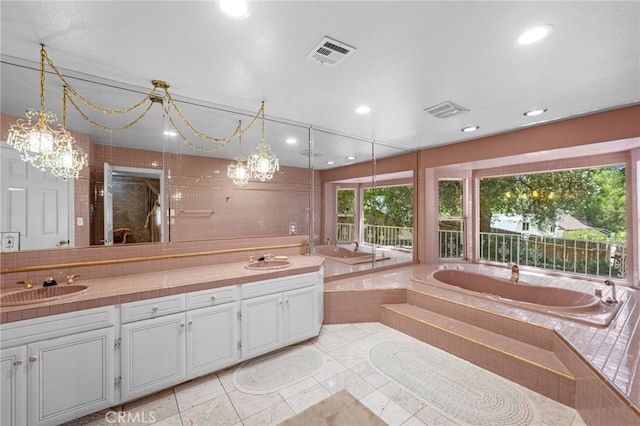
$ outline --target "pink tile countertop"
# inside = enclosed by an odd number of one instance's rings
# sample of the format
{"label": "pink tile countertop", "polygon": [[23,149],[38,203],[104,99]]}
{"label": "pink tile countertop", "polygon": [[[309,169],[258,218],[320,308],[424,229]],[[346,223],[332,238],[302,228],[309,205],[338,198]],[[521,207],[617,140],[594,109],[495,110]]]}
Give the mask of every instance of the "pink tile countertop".
{"label": "pink tile countertop", "polygon": [[[0,307],[0,324],[27,319],[141,300],[252,282],[317,271],[322,267],[324,258],[316,256],[289,256],[288,259],[292,264],[286,268],[266,270],[252,270],[244,268],[247,262],[231,263],[162,271],[94,279],[82,277],[74,279],[74,285],[88,285],[88,290],[78,294],[44,302],[14,306]],[[21,288],[0,291],[0,296],[17,291],[29,291]],[[57,285],[62,286],[66,285],[62,276]],[[34,283],[34,289],[42,285],[39,283]]]}
{"label": "pink tile countertop", "polygon": [[[572,321],[514,307],[490,300],[411,281],[412,278],[424,278],[441,266],[420,264],[366,274],[358,277],[344,278],[325,283],[324,292],[339,291],[376,290],[395,288],[407,288],[425,292],[484,309],[513,318],[551,328],[564,337],[582,356],[623,394],[627,397],[636,408],[640,409],[640,290],[617,285],[617,296],[622,304],[620,310],[609,327],[600,327],[585,325]],[[604,288],[603,282],[589,281],[549,275],[544,275],[535,284],[567,288],[592,294],[595,288],[603,289],[604,297],[610,296],[611,292],[610,288]],[[508,279],[511,272],[506,268],[472,264],[460,264],[461,268],[469,272],[476,272]],[[526,279],[527,267],[520,269],[522,279]],[[457,268],[458,264],[449,264],[450,268]]]}

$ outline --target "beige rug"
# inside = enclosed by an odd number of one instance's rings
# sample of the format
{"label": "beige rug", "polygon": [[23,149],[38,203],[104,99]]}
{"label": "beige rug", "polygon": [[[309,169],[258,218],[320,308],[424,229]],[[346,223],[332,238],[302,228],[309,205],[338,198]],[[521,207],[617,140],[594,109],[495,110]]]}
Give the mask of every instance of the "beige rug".
{"label": "beige rug", "polygon": [[324,364],[324,357],[322,352],[310,345],[304,345],[291,346],[262,356],[244,363],[235,371],[233,378],[235,387],[242,392],[250,394],[264,394],[277,391],[310,377],[318,372]]}
{"label": "beige rug", "polygon": [[280,426],[385,426],[387,424],[345,390],[343,390],[319,402],[280,424]]}
{"label": "beige rug", "polygon": [[370,349],[369,358],[372,365],[383,375],[415,395],[456,424],[463,425],[504,426],[525,426],[542,424],[542,415],[520,386],[492,373],[434,347],[412,339],[379,342]]}

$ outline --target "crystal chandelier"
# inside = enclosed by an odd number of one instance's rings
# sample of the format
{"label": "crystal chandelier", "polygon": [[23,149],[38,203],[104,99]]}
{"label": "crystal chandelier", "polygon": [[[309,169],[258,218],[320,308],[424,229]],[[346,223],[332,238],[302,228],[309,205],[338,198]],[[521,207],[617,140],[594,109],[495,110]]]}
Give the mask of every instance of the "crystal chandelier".
{"label": "crystal chandelier", "polygon": [[[9,127],[7,143],[21,153],[21,158],[35,167],[43,171],[49,170],[54,176],[66,179],[72,177],[77,179],[79,172],[87,163],[87,157],[80,147],[74,147],[74,138],[65,128],[64,124],[52,129],[51,124],[58,120],[53,112],[45,112],[45,74],[44,65],[46,54],[43,43],[41,45],[40,60],[40,110],[28,109],[25,114],[28,121],[21,119]],[[37,117],[37,123],[32,123],[33,117]]]}
{"label": "crystal chandelier", "polygon": [[265,143],[265,129],[264,106],[264,101],[260,110],[262,125],[261,141],[256,148],[256,150],[248,160],[248,167],[251,177],[264,181],[272,178],[274,173],[279,170],[279,158],[271,151],[271,147]]}
{"label": "crystal chandelier", "polygon": [[227,165],[227,176],[232,180],[234,184],[241,187],[247,184],[250,177],[250,173],[245,162],[245,159],[242,155],[242,123],[240,120],[236,133],[238,135],[239,143],[239,149],[238,154],[233,162]]}

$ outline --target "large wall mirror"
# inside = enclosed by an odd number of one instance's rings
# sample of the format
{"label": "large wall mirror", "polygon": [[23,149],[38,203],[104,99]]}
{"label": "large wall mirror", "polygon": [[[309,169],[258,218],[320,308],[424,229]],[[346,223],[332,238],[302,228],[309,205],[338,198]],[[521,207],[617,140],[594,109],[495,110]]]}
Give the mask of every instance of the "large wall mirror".
{"label": "large wall mirror", "polygon": [[[267,102],[265,106],[264,134],[258,105],[246,110],[206,103],[190,97],[173,95],[172,101],[179,110],[167,107],[169,101],[162,91],[157,91],[153,100],[125,114],[110,114],[106,110],[120,110],[136,104],[146,97],[152,86],[132,85],[68,71],[63,74],[76,91],[102,108],[96,109],[84,104],[66,105],[66,127],[78,133],[77,142],[89,155],[89,166],[77,180],[63,181],[29,168],[6,143],[2,142],[2,231],[21,232],[20,250],[58,250],[64,247],[81,247],[130,244],[148,244],[294,234],[310,241],[311,246],[360,244],[359,253],[370,251],[373,257],[355,262],[342,262],[334,271],[338,274],[374,267],[381,258],[376,251],[396,245],[406,251],[412,248],[406,237],[402,248],[398,239],[381,240],[372,226],[386,226],[376,215],[377,206],[360,208],[352,242],[337,237],[334,211],[326,210],[336,202],[332,199],[336,187],[357,188],[357,203],[380,199],[371,192],[378,186],[411,183],[413,165],[409,165],[404,173],[382,173],[376,176],[374,158],[392,157],[407,152],[401,148],[349,136],[270,115]],[[2,57],[2,113],[11,115],[3,118],[3,136],[14,117],[23,117],[25,108],[39,106],[38,64]],[[253,154],[262,140],[262,136],[279,160],[279,169],[267,180],[252,179],[241,186],[227,176],[227,168],[239,155],[246,158]],[[8,189],[20,187],[8,172],[39,180],[48,194],[37,208],[22,193]],[[56,76],[48,73],[46,88],[47,110],[54,110],[62,121],[62,84]],[[25,222],[30,217],[59,232],[46,237],[31,238],[35,225]],[[232,136],[240,124],[243,136],[228,142],[203,138],[202,134],[224,139]]]}

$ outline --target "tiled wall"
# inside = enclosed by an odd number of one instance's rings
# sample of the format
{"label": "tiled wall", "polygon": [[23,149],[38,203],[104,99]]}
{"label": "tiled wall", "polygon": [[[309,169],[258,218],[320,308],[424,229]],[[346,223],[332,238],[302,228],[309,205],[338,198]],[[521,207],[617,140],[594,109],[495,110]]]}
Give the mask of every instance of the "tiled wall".
{"label": "tiled wall", "polygon": [[[282,167],[268,182],[252,181],[240,188],[226,177],[226,167],[230,160],[205,157],[170,154],[111,147],[95,146],[93,194],[100,194],[103,190],[102,164],[106,162],[112,165],[165,170],[165,211],[170,210],[174,214],[170,232],[171,241],[187,241],[222,238],[289,234],[291,225],[295,226],[295,233],[309,235],[309,190],[311,179],[309,169]],[[96,235],[103,233],[100,215],[96,215],[93,228]],[[103,209],[102,198],[98,195],[93,201],[95,211]],[[316,190],[316,201],[320,200],[320,192]],[[171,177],[170,186],[168,180],[169,172]],[[170,231],[165,227],[165,236]],[[93,241],[101,241],[100,236]]]}
{"label": "tiled wall", "polygon": [[[45,277],[52,276],[59,282],[64,282],[67,275],[76,274],[83,278],[127,277],[133,274],[234,262],[246,261],[249,257],[267,253],[278,255],[300,255],[301,247],[297,246],[308,237],[297,235],[274,236],[162,244],[135,244],[106,247],[102,246],[53,250],[16,252],[2,253],[2,269],[10,269],[55,265],[59,266],[36,271],[12,272],[2,274],[0,288],[15,288],[18,280],[33,279],[35,283],[43,282]],[[210,251],[225,251],[219,254],[198,255]],[[291,245],[292,247],[275,249],[269,247]],[[80,265],[64,265],[77,263]]]}
{"label": "tiled wall", "polygon": [[[308,169],[281,167],[271,180],[251,182],[242,188],[236,186],[225,176],[228,160],[141,150],[94,144],[86,134],[72,132],[77,142],[88,154],[90,165],[82,170],[80,178],[74,182],[74,216],[75,248],[9,253],[0,253],[0,258],[3,270],[36,266],[149,257],[286,244],[296,244],[309,239],[310,202],[309,191],[312,178]],[[172,197],[165,199],[165,206],[175,213],[171,229],[165,228],[165,239],[170,244],[142,245],[124,245],[116,247],[101,247],[103,228],[102,212],[103,208],[103,166],[104,162],[117,166],[164,170],[166,182],[170,170],[172,179],[171,190]],[[252,253],[243,251],[239,253],[201,257],[116,263],[96,266],[76,266],[46,269],[42,271],[2,273],[0,288],[15,288],[15,281],[28,278],[40,283],[48,275],[61,277],[72,274],[80,274],[85,277],[101,277],[125,275],[168,268],[184,267],[246,259]],[[18,117],[1,114],[0,138],[6,139],[6,123],[14,122]],[[320,192],[319,176],[316,171],[313,202],[316,210],[320,208]],[[299,254],[299,248],[283,250],[273,254]],[[314,216],[316,230],[320,225],[320,214]],[[295,233],[290,235],[291,225],[295,225]],[[82,225],[78,227],[78,219],[82,219]]]}
{"label": "tiled wall", "polygon": [[376,289],[378,290],[362,291],[357,290],[347,291],[325,291],[324,296],[324,318],[323,322],[326,324],[335,324],[357,322],[376,322],[380,321],[379,305],[387,303],[406,303],[406,293],[405,289]]}

